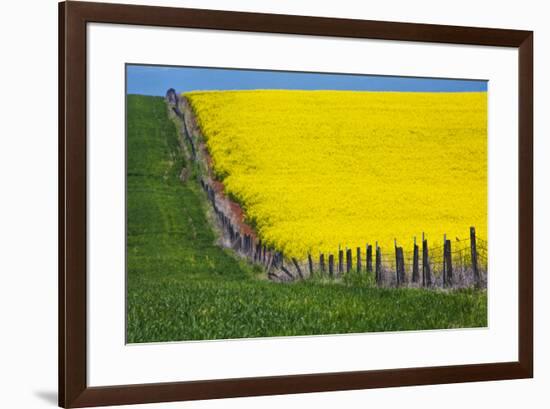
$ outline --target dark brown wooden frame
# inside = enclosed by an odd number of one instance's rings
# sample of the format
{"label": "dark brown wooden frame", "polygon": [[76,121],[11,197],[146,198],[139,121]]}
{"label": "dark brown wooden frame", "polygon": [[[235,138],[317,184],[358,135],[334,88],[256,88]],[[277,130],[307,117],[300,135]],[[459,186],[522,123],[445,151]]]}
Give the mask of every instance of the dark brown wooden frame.
{"label": "dark brown wooden frame", "polygon": [[[64,2],[59,4],[59,405],[63,407],[79,407],[283,394],[508,379],[533,377],[533,32],[526,31],[311,17],[97,3]],[[87,387],[86,335],[87,331],[86,298],[86,211],[87,186],[86,181],[86,25],[91,22],[293,34],[513,47],[519,49],[519,138],[519,235],[518,239],[519,267],[519,361],[513,362],[299,375],[99,387]]]}

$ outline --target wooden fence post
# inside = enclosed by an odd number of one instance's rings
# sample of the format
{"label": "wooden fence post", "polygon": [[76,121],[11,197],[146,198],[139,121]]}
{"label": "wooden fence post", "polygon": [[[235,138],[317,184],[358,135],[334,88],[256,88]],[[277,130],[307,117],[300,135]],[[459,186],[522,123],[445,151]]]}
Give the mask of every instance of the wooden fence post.
{"label": "wooden fence post", "polygon": [[475,227],[470,227],[470,231],[471,253],[471,258],[472,266],[474,277],[474,284],[476,288],[480,288],[481,284],[480,276],[478,268],[477,256],[476,241]]}
{"label": "wooden fence post", "polygon": [[338,254],[338,273],[341,274],[343,273],[343,250],[339,249]]}
{"label": "wooden fence post", "polygon": [[423,249],[422,265],[423,279],[423,286],[426,287],[430,287],[431,285],[431,276],[429,260],[429,256],[428,243],[426,239],[424,237],[424,232],[422,236],[423,238],[422,243]]}
{"label": "wooden fence post", "polygon": [[416,243],[416,237],[414,237],[413,256],[412,278],[413,283],[418,283],[419,279],[419,249],[417,244]]}
{"label": "wooden fence post", "polygon": [[452,261],[451,240],[445,240],[444,252],[445,266],[444,276],[445,278],[445,285],[447,286],[452,287],[453,283],[453,276]]}
{"label": "wooden fence post", "polygon": [[446,255],[446,244],[447,240],[446,238],[446,234],[444,234],[443,247],[443,271],[442,275],[443,281],[443,286],[446,287],[447,285],[446,265],[447,258]]}
{"label": "wooden fence post", "polygon": [[263,252],[264,262],[265,264],[272,263],[272,253],[267,245],[264,245]]}
{"label": "wooden fence post", "polygon": [[405,279],[404,256],[402,247],[395,247],[396,255],[396,270],[397,286],[404,284],[405,280]]}
{"label": "wooden fence post", "polygon": [[304,277],[304,276],[298,263],[296,259],[294,258],[292,258],[292,261],[298,273],[298,274],[303,281]]}
{"label": "wooden fence post", "polygon": [[346,249],[346,273],[348,273],[351,271],[352,267],[352,250],[350,249]]}
{"label": "wooden fence post", "polygon": [[394,242],[395,260],[395,269],[396,285],[399,286],[399,277],[398,268],[399,264],[397,248],[397,243],[395,238],[394,237]]}
{"label": "wooden fence post", "polygon": [[362,268],[361,261],[361,248],[359,247],[358,246],[356,250],[357,262],[357,272],[360,273]]}
{"label": "wooden fence post", "polygon": [[232,243],[232,246],[234,250],[238,251],[239,244],[238,242],[240,238],[239,232],[235,231],[234,234],[234,239]]}
{"label": "wooden fence post", "polygon": [[325,272],[325,259],[324,254],[320,254],[320,258],[319,262],[320,266],[320,271],[323,276]]}
{"label": "wooden fence post", "polygon": [[372,268],[372,245],[367,245],[366,252],[366,258],[367,256],[366,265],[367,273],[372,273],[373,269]]}
{"label": "wooden fence post", "polygon": [[328,258],[329,276],[332,278],[334,275],[334,257],[331,253]]}
{"label": "wooden fence post", "polygon": [[311,278],[313,275],[313,263],[311,255],[308,252],[308,261],[310,276]]}
{"label": "wooden fence post", "polygon": [[376,242],[376,254],[375,267],[375,271],[376,281],[378,285],[380,285],[382,280],[381,261],[381,253],[380,246],[379,248]]}
{"label": "wooden fence post", "polygon": [[272,250],[273,256],[273,264],[276,268],[277,267],[280,265],[280,257],[279,255],[280,253],[274,250]]}
{"label": "wooden fence post", "polygon": [[294,277],[290,271],[284,267],[282,263],[281,262],[280,266],[279,266],[282,271],[292,280],[294,280]]}

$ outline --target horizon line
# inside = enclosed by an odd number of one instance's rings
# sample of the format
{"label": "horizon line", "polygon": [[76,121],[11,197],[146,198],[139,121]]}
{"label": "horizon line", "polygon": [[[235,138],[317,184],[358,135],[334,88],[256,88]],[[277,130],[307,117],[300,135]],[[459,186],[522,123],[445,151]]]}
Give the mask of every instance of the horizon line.
{"label": "horizon line", "polygon": [[126,95],[132,95],[158,97],[165,97],[168,90],[173,89],[175,90],[176,94],[180,95],[192,93],[237,92],[247,92],[270,91],[287,91],[310,92],[322,92],[326,91],[333,92],[381,93],[404,93],[427,94],[457,94],[480,93],[487,93],[489,90],[455,90],[457,91],[441,90],[428,91],[420,90],[406,90],[402,91],[396,90],[375,90],[337,89],[306,89],[284,88],[265,88],[249,89],[245,88],[225,89],[200,89],[184,91],[179,91],[173,88],[168,88],[164,94],[131,92],[126,92]]}

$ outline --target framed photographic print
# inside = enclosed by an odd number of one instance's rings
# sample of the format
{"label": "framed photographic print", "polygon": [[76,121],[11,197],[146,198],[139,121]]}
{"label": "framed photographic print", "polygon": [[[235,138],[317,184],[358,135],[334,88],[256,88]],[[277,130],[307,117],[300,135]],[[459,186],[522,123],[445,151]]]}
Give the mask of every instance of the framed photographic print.
{"label": "framed photographic print", "polygon": [[533,32],[526,31],[80,2],[59,3],[59,404],[65,408],[522,378],[533,376],[533,170]]}

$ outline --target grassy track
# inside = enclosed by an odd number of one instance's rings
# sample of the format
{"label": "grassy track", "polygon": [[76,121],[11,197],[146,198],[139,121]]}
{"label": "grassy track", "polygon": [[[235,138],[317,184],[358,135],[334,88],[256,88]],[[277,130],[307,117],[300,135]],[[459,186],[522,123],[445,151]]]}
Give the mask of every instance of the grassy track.
{"label": "grassy track", "polygon": [[238,260],[215,244],[215,236],[207,222],[205,196],[193,180],[183,184],[178,177],[184,162],[179,150],[176,129],[167,116],[166,108],[162,98],[138,96],[128,96],[127,235],[127,271],[128,304],[127,337],[129,343],[188,340],[299,335],[487,326],[487,301],[485,292],[465,291],[444,292],[413,289],[374,289],[369,278],[351,276],[339,283],[314,280],[287,285],[271,283],[263,278],[261,272]]}

